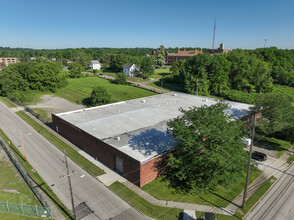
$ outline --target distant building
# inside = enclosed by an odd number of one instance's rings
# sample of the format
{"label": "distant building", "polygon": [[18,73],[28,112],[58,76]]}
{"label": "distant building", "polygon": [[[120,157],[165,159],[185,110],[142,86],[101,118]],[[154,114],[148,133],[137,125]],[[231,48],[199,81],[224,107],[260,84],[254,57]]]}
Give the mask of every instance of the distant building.
{"label": "distant building", "polygon": [[199,50],[196,49],[192,51],[186,51],[186,49],[183,50],[185,51],[178,50],[178,52],[176,53],[167,53],[166,56],[166,60],[167,64],[171,64],[180,60],[184,60],[189,59],[187,58],[200,54],[198,53],[202,53],[202,50],[201,49]]}
{"label": "distant building", "polygon": [[132,77],[137,76],[137,75],[139,71],[136,65],[134,64],[126,64],[123,68],[123,73],[124,71],[125,75],[130,76]]}
{"label": "distant building", "polygon": [[6,66],[10,65],[8,64],[17,63],[18,62],[18,58],[0,58],[0,67],[3,62],[5,65]]}
{"label": "distant building", "polygon": [[73,62],[72,60],[68,59],[65,61],[69,64]]}
{"label": "distant building", "polygon": [[51,58],[51,61],[56,61],[56,58]]}
{"label": "distant building", "polygon": [[89,69],[93,70],[97,70],[101,69],[101,65],[99,61],[97,60],[91,60],[88,66],[89,68]]}
{"label": "distant building", "polygon": [[196,49],[192,51],[186,51],[186,49],[183,51],[178,50],[178,53],[167,53],[166,56],[166,61],[169,65],[180,60],[185,60],[189,58],[190,57],[197,55],[201,53],[208,53],[212,54],[219,53],[226,53],[232,50],[227,49],[224,49],[224,44],[222,43],[219,48],[215,49],[200,49],[198,50]]}
{"label": "distant building", "polygon": [[36,60],[36,58],[34,57],[30,57],[30,60]]}

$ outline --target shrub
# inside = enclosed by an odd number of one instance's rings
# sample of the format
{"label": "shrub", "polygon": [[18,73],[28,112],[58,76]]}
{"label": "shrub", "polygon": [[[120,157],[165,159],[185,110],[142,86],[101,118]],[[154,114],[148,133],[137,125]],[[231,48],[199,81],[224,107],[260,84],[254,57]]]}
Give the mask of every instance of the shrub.
{"label": "shrub", "polygon": [[127,80],[127,76],[123,73],[121,72],[116,74],[115,83],[122,85],[127,85],[128,84]]}
{"label": "shrub", "polygon": [[91,105],[94,106],[106,104],[110,103],[111,99],[111,95],[108,92],[104,87],[96,87],[92,90],[91,97]]}

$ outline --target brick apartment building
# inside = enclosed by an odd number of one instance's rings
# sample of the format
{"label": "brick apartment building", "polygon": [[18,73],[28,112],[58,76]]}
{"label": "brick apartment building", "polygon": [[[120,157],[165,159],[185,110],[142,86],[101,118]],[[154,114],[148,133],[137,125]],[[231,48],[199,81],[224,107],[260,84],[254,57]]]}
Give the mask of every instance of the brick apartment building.
{"label": "brick apartment building", "polygon": [[[158,173],[156,167],[157,162],[161,160],[161,156],[173,149],[175,145],[173,138],[167,131],[167,121],[176,118],[181,114],[179,108],[187,109],[193,106],[212,105],[218,103],[215,99],[174,92],[163,94],[95,107],[57,114],[52,114],[53,124],[53,129],[93,157],[119,173],[124,177],[135,184],[140,187],[156,178]],[[250,105],[233,102],[229,102],[229,107],[226,114],[234,115],[236,118],[241,119],[247,116]]]}
{"label": "brick apartment building", "polygon": [[166,63],[170,65],[171,64],[180,60],[185,60],[189,58],[190,57],[197,55],[201,53],[208,53],[212,54],[221,53],[226,53],[232,50],[224,49],[224,44],[220,44],[220,47],[217,49],[200,49],[198,50],[196,49],[192,51],[186,51],[186,49],[182,50],[184,51],[178,50],[178,52],[176,53],[167,53],[166,56]]}
{"label": "brick apartment building", "polygon": [[0,56],[0,67],[3,62],[5,65],[6,66],[10,65],[8,64],[17,63],[18,62],[18,58],[1,58]]}

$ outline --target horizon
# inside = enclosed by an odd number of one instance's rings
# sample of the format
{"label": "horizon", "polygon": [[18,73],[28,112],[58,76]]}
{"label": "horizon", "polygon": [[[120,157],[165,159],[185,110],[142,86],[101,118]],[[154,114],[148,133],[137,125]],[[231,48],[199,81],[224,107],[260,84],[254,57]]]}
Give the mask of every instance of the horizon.
{"label": "horizon", "polygon": [[82,2],[75,0],[65,0],[61,1],[53,0],[49,2],[33,0],[24,1],[18,0],[4,1],[1,5],[0,19],[4,21],[1,28],[0,43],[3,47],[37,49],[98,48],[158,48],[161,44],[168,48],[182,48],[189,47],[212,48],[214,21],[217,17],[215,40],[215,49],[223,42],[226,49],[250,49],[263,48],[266,42],[266,47],[276,47],[282,49],[294,49],[294,44],[292,40],[294,36],[292,9],[294,8],[294,2],[290,0],[280,2],[276,0],[260,1],[249,0],[245,2],[237,2],[233,0],[222,2],[211,0],[201,2],[190,0],[184,0],[180,3],[174,0],[163,0],[159,1],[151,0],[147,2],[143,1],[127,0],[122,1],[114,0],[105,1],[99,0],[87,0]]}

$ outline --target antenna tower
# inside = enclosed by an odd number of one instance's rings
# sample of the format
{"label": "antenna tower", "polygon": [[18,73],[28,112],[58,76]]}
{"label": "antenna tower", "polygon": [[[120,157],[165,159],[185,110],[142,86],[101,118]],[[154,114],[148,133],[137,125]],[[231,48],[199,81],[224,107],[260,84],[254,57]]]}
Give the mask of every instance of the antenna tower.
{"label": "antenna tower", "polygon": [[212,52],[214,55],[214,50],[215,38],[216,24],[216,16],[215,19],[213,32],[213,37],[212,48]]}

